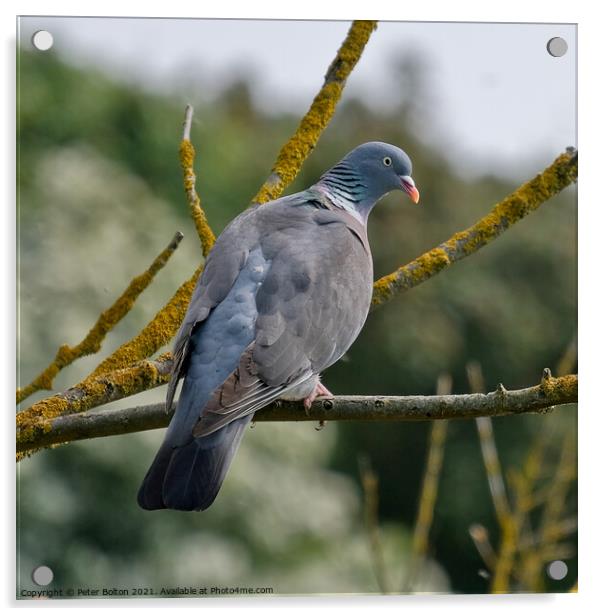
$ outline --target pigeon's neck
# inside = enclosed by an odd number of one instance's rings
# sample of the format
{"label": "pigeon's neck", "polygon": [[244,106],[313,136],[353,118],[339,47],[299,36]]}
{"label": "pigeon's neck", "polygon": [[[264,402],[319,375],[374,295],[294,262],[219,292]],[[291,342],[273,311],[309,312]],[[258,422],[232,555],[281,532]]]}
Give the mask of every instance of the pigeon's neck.
{"label": "pigeon's neck", "polygon": [[329,205],[346,211],[365,225],[370,212],[377,200],[371,196],[365,183],[356,171],[343,163],[340,163],[325,173],[313,187]]}

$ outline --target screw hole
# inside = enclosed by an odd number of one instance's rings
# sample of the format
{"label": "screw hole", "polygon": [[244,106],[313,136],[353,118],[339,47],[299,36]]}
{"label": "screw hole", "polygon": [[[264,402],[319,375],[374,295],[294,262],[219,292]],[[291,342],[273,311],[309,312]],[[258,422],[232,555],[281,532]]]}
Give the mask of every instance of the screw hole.
{"label": "screw hole", "polygon": [[567,53],[568,49],[568,45],[565,39],[558,37],[554,37],[548,41],[546,47],[549,54],[554,57],[562,57]]}

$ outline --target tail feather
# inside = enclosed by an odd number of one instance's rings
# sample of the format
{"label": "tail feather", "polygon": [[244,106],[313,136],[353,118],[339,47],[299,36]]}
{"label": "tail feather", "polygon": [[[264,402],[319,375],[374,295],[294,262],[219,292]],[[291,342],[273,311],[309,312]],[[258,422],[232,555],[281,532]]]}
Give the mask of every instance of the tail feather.
{"label": "tail feather", "polygon": [[188,511],[198,511],[207,509],[214,501],[218,493],[247,426],[253,417],[249,415],[236,420],[213,433],[206,436],[194,438],[182,446],[174,447],[167,442],[163,444],[145,477],[138,494],[138,502],[141,507],[149,510],[165,508]]}

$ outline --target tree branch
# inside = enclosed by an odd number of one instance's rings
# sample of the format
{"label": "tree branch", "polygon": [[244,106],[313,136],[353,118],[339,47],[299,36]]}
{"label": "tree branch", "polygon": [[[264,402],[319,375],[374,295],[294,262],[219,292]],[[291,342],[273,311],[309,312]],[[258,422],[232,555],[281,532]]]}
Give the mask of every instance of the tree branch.
{"label": "tree branch", "polygon": [[130,396],[140,391],[150,389],[166,383],[169,379],[172,365],[172,356],[168,353],[154,360],[144,360],[125,369],[116,371],[96,377],[89,377],[66,391],[44,399],[17,414],[16,420],[17,430],[17,452],[37,449],[40,438],[43,442],[43,435],[53,429],[53,421],[59,417],[74,414],[80,416],[91,408]]}
{"label": "tree branch", "polygon": [[[443,395],[429,396],[341,396],[331,400],[317,400],[307,414],[301,402],[290,402],[280,401],[257,412],[254,421],[421,421],[437,419],[464,419],[482,416],[497,416],[549,411],[554,406],[577,402],[578,379],[576,374],[554,378],[546,370],[540,384],[526,389],[508,391],[500,385],[496,391],[486,394]],[[17,451],[21,452],[70,441],[121,434],[164,427],[168,425],[173,412],[166,414],[163,402],[113,411],[94,411],[38,420],[37,429],[34,421],[27,426],[28,433],[24,436],[18,430]]]}
{"label": "tree branch", "polygon": [[185,113],[185,118],[182,139],[180,144],[179,153],[180,161],[183,173],[183,178],[185,191],[189,207],[201,244],[203,256],[206,258],[215,242],[215,236],[209,224],[205,213],[201,206],[200,198],[196,191],[195,185],[196,181],[196,176],[194,171],[195,149],[190,139],[190,135],[193,112],[192,105],[187,105]]}
{"label": "tree branch", "polygon": [[[90,376],[97,377],[103,374],[128,367],[139,361],[151,356],[163,346],[168,344],[178,330],[185,314],[198,277],[203,269],[203,264],[195,270],[191,277],[181,285],[169,301],[134,338],[120,346],[116,351],[97,366]],[[138,389],[130,394],[139,393],[145,389]]]}
{"label": "tree branch", "polygon": [[[149,357],[173,338],[183,319],[198,278],[204,266],[200,265],[188,280],[183,283],[168,302],[145,327],[137,336],[121,346],[109,357],[99,364],[91,375],[92,377],[127,367],[138,361]],[[207,257],[215,241],[215,236],[208,222],[195,187],[196,177],[194,172],[195,150],[190,140],[190,135],[193,111],[192,106],[188,105],[185,111],[185,119],[183,125],[183,133],[179,153],[188,205],[201,243],[203,257]]]}
{"label": "tree branch", "polygon": [[[511,511],[494,436],[492,421],[490,417],[477,417],[476,423],[485,470],[492,499],[499,525],[503,526],[511,515]],[[466,368],[469,384],[473,393],[481,393],[485,391],[485,381],[480,363],[472,361],[467,364]]]}
{"label": "tree branch", "polygon": [[379,279],[374,284],[372,303],[372,309],[388,301],[397,293],[411,289],[458,261],[472,254],[492,241],[517,222],[535,210],[542,204],[576,181],[578,172],[577,151],[568,147],[549,167],[494,206],[490,213],[466,230],[458,232],[445,242],[392,273]]}
{"label": "tree branch", "polygon": [[379,523],[379,482],[377,474],[374,472],[367,457],[361,456],[358,461],[361,483],[364,495],[364,520],[369,539],[374,571],[376,579],[380,592],[384,594],[390,593],[389,577],[385,561]]}
{"label": "tree branch", "polygon": [[98,352],[106,335],[129,313],[140,294],[150,285],[158,271],[162,269],[176,249],[183,237],[183,233],[177,232],[168,245],[155,259],[146,271],[132,279],[126,289],[110,308],[101,313],[97,321],[82,341],[74,347],[63,345],[58,350],[52,363],[43,371],[26,387],[17,389],[17,403],[21,402],[32,394],[41,389],[51,390],[54,377],[64,368],[79,358]]}
{"label": "tree branch", "polygon": [[311,104],[310,108],[301,121],[295,133],[282,148],[279,153],[271,173],[254,198],[252,203],[264,203],[275,199],[281,195],[286,186],[293,181],[306,158],[314,148],[321,134],[332,118],[348,77],[359,60],[372,33],[376,28],[378,22],[355,20],[352,25],[336,56],[327,71],[323,85]]}

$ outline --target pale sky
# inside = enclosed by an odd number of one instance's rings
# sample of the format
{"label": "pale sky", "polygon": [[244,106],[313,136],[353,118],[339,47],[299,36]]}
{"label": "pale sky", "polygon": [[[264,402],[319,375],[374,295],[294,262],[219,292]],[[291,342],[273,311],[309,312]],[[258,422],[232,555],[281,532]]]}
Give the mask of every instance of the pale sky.
{"label": "pale sky", "polygon": [[[393,106],[399,89],[393,77],[393,61],[410,52],[423,57],[425,87],[430,97],[428,122],[416,128],[423,141],[436,145],[465,173],[531,174],[546,164],[568,145],[576,145],[576,26],[568,24],[512,24],[408,22],[381,22],[348,82],[345,97],[359,96],[375,110]],[[77,66],[94,65],[118,79],[139,84],[151,90],[169,94],[184,105],[191,97],[205,96],[211,99],[235,74],[251,76],[255,100],[266,110],[285,110],[302,114],[319,88],[325,72],[349,26],[349,22],[312,21],[25,17],[20,22],[22,45],[31,47],[31,34],[43,28],[54,35],[53,51]],[[561,36],[568,42],[568,52],[561,59],[550,56],[545,48],[549,38]]]}

